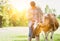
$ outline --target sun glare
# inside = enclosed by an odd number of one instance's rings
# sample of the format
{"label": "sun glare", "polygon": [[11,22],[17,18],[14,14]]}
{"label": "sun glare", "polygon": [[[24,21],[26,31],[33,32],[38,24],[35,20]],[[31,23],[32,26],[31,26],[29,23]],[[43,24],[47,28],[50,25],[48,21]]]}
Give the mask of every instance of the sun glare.
{"label": "sun glare", "polygon": [[21,0],[11,0],[11,2],[10,2],[14,7],[15,8],[20,11],[21,11],[26,8],[27,8],[25,2],[24,2]]}

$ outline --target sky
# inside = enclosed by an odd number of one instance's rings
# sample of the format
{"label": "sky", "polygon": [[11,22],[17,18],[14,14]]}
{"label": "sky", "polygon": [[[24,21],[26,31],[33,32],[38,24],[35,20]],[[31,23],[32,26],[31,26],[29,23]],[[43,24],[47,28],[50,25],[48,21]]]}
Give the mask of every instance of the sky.
{"label": "sky", "polygon": [[30,7],[30,3],[31,1],[35,1],[37,6],[38,6],[42,9],[43,13],[46,5],[48,5],[51,9],[53,9],[51,8],[56,9],[56,15],[60,15],[60,0],[9,0],[9,3],[13,5],[13,6],[19,10],[23,10],[25,8],[29,8]]}

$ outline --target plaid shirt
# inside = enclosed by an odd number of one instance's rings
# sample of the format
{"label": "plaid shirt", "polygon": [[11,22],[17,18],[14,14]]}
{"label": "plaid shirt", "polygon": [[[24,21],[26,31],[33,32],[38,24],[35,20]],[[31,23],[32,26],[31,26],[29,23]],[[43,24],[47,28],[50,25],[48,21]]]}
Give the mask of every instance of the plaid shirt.
{"label": "plaid shirt", "polygon": [[30,8],[28,11],[28,17],[29,21],[34,21],[41,22],[43,14],[41,9],[38,7],[37,7],[34,9]]}

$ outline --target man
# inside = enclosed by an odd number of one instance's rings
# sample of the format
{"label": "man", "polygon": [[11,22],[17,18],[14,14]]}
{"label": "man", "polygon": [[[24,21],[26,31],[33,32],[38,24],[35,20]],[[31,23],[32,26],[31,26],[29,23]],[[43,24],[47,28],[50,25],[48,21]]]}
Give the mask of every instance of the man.
{"label": "man", "polygon": [[[35,24],[36,23],[43,22],[41,21],[42,19],[43,14],[40,8],[38,7],[36,7],[36,5],[34,1],[31,1],[30,4],[31,8],[28,10],[28,14],[29,26],[29,37],[28,41],[31,41],[33,36],[33,32]],[[39,35],[37,35],[35,36],[36,40],[37,41],[39,41]]]}

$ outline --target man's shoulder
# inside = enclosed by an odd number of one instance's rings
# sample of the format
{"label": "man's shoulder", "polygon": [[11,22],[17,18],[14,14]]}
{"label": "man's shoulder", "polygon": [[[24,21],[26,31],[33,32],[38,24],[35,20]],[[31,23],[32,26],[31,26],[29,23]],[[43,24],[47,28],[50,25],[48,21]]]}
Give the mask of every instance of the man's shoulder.
{"label": "man's shoulder", "polygon": [[37,6],[36,8],[38,9],[42,9],[41,8]]}

